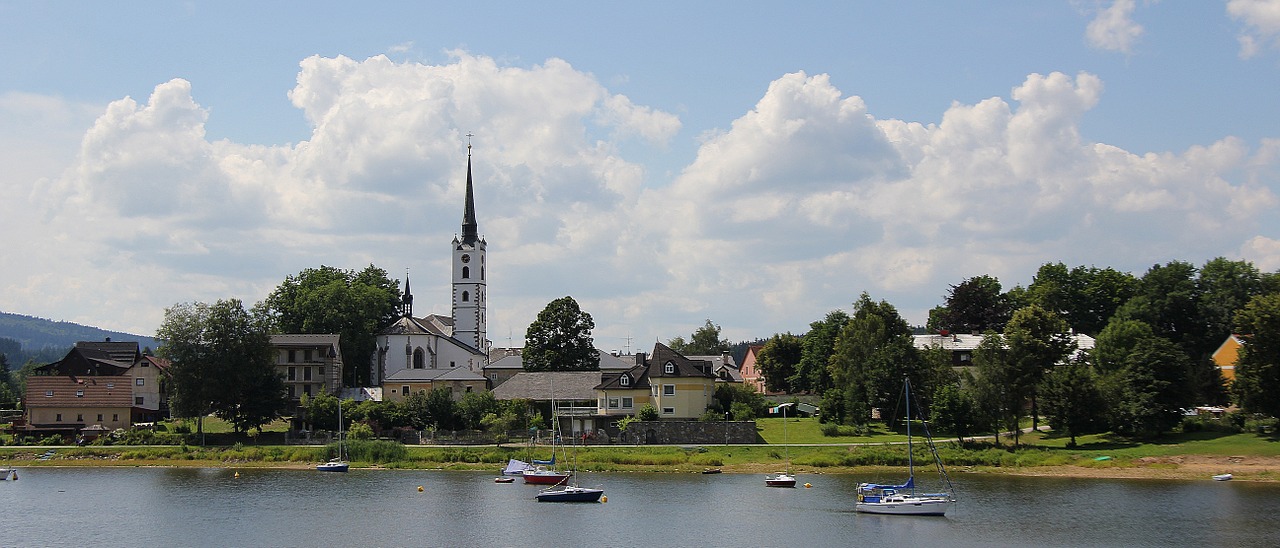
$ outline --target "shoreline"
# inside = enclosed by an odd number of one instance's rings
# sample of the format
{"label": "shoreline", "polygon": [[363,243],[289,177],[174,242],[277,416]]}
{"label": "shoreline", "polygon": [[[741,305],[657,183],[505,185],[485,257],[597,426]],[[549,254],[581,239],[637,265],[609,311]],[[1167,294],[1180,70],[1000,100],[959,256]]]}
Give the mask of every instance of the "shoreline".
{"label": "shoreline", "polygon": [[[1179,455],[1163,457],[1143,457],[1130,460],[1114,460],[1096,464],[1065,464],[1019,467],[960,465],[949,466],[947,471],[957,474],[1000,474],[1030,477],[1059,477],[1089,479],[1213,480],[1215,474],[1231,473],[1234,481],[1261,483],[1280,483],[1280,457],[1261,456]],[[0,466],[12,468],[55,468],[134,467],[311,470],[321,462],[245,460],[234,459],[225,461],[163,458],[122,458],[118,455],[108,456],[86,456],[76,455],[54,460],[2,459]],[[777,471],[778,463],[751,462],[716,466],[705,466],[689,463],[672,466],[637,465],[610,465],[593,471],[625,473],[634,472],[683,474],[700,473],[706,468],[717,468],[728,474],[769,474]],[[472,463],[462,462],[416,466],[411,463],[395,463],[388,465],[352,462],[352,470],[490,471],[498,472],[501,466],[493,463]],[[817,467],[794,463],[791,470],[798,475],[871,474],[904,469],[892,466],[831,466]]]}

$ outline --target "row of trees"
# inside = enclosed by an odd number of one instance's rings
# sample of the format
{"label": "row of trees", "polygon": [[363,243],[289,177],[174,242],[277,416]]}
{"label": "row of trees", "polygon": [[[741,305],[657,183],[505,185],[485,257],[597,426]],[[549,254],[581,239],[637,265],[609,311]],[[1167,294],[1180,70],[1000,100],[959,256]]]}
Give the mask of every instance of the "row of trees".
{"label": "row of trees", "polygon": [[[345,400],[341,402],[344,426],[360,423],[369,425],[376,435],[397,429],[450,431],[459,430],[482,430],[502,432],[518,428],[535,428],[544,426],[542,416],[531,413],[529,402],[525,400],[504,401],[495,399],[491,392],[467,392],[456,402],[447,388],[437,388],[431,391],[412,394],[399,401]],[[336,430],[339,400],[336,396],[325,393],[313,397],[303,396],[300,407],[304,410],[307,422],[316,430]]]}
{"label": "row of trees", "polygon": [[[953,370],[949,353],[938,349],[916,349],[910,327],[887,301],[874,302],[866,293],[854,304],[852,316],[837,309],[813,324],[805,335],[776,334],[765,343],[757,361],[769,390],[820,394],[824,419],[860,425],[870,420],[875,407],[886,421],[895,418],[893,397],[904,376],[910,378],[935,416],[935,422],[960,435],[996,429],[1015,430],[1021,416],[1048,416],[1051,425],[1073,436],[1081,432],[1107,430],[1139,437],[1156,436],[1177,426],[1182,408],[1201,403],[1226,403],[1230,396],[1247,410],[1275,415],[1279,406],[1270,395],[1280,388],[1280,325],[1272,325],[1280,315],[1280,275],[1261,273],[1248,262],[1216,258],[1198,269],[1180,260],[1154,266],[1140,278],[1111,269],[1045,264],[1028,287],[1003,292],[998,280],[987,275],[970,278],[950,287],[945,304],[931,311],[928,328],[935,333],[983,333],[987,335],[973,356],[973,367],[963,375]],[[1234,393],[1229,395],[1209,355],[1232,332],[1251,335],[1238,367]],[[1069,332],[1096,335],[1096,347],[1092,353],[1077,353]]]}

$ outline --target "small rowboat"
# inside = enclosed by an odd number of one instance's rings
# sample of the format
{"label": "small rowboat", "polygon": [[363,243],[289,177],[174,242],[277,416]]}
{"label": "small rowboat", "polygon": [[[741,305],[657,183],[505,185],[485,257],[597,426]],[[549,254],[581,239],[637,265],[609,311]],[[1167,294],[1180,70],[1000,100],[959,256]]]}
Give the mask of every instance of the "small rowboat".
{"label": "small rowboat", "polygon": [[513,483],[515,478],[508,476],[502,476],[500,477],[495,477],[494,480],[495,483]]}
{"label": "small rowboat", "polygon": [[1215,481],[1225,481],[1230,480],[1234,477],[1230,473],[1221,474],[1212,476]]}

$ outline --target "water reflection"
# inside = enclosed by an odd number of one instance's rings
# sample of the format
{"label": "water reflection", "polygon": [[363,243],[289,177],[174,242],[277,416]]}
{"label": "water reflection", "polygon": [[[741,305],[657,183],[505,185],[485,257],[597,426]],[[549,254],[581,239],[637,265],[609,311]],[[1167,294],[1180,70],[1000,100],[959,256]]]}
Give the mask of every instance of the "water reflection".
{"label": "water reflection", "polygon": [[608,503],[577,505],[536,503],[534,485],[493,483],[493,473],[471,472],[355,470],[347,474],[323,474],[308,470],[270,470],[234,469],[78,468],[35,468],[22,470],[21,481],[0,485],[0,502],[10,513],[0,533],[0,545],[187,546],[520,546],[556,544],[574,546],[847,546],[852,544],[978,546],[1272,546],[1280,532],[1272,517],[1280,513],[1280,486],[1225,482],[1098,480],[971,475],[956,476],[960,502],[947,518],[862,515],[851,512],[857,477],[844,475],[802,475],[814,488],[774,489],[763,487],[763,475],[585,474],[582,484],[605,487]]}

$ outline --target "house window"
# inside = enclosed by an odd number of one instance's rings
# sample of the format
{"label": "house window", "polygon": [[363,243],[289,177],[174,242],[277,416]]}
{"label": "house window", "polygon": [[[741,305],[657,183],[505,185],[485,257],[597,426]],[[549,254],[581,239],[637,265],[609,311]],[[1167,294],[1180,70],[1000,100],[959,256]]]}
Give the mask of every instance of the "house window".
{"label": "house window", "polygon": [[309,381],[312,380],[312,368],[308,367],[303,367],[303,380]]}
{"label": "house window", "polygon": [[462,278],[465,279],[469,279],[469,267],[465,266],[463,267],[462,268]]}
{"label": "house window", "polygon": [[401,395],[406,397],[409,393],[410,387],[407,385],[403,385],[401,388]]}
{"label": "house window", "polygon": [[630,409],[634,407],[633,398],[631,397],[623,397],[621,400],[621,404],[623,409]]}
{"label": "house window", "polygon": [[58,413],[57,415],[56,413],[55,421],[58,422],[62,422],[62,414]]}
{"label": "house window", "polygon": [[619,408],[620,400],[619,398],[609,398],[608,405],[608,409],[615,409]]}
{"label": "house window", "polygon": [[288,363],[292,363],[296,362],[296,350],[288,350],[288,356],[287,361]]}
{"label": "house window", "polygon": [[82,389],[78,389],[76,392],[76,397],[83,397],[84,395],[84,390]]}
{"label": "house window", "polygon": [[296,380],[296,367],[290,366],[287,373],[287,379],[291,381]]}
{"label": "house window", "polygon": [[101,423],[103,420],[104,415],[102,414],[97,414],[97,422]]}
{"label": "house window", "polygon": [[145,382],[145,378],[136,378],[135,381],[135,385],[138,386],[144,386]]}
{"label": "house window", "polygon": [[450,367],[452,368],[456,367],[456,362],[452,361],[450,363]]}
{"label": "house window", "polygon": [[106,387],[109,389],[113,389],[114,387],[114,383],[110,382],[106,384]]}
{"label": "house window", "polygon": [[605,398],[599,398],[598,401],[598,408],[602,409],[606,407],[606,402]]}
{"label": "house window", "polygon": [[425,356],[424,352],[421,348],[417,348],[414,352],[413,357],[413,369],[420,369],[424,368]]}
{"label": "house window", "polygon": [[622,386],[629,386],[630,382],[629,383],[630,379],[627,375],[622,375],[619,380],[619,384]]}
{"label": "house window", "polygon": [[675,413],[675,411],[673,407],[663,407],[662,412],[662,413],[667,415],[671,415]]}
{"label": "house window", "polygon": [[675,385],[671,384],[664,384],[663,387],[663,396],[675,396]]}
{"label": "house window", "polygon": [[113,414],[112,417],[113,415],[112,421],[114,422],[118,422],[119,420],[119,418],[118,414]]}
{"label": "house window", "polygon": [[76,419],[77,422],[83,422],[83,414],[77,414]]}
{"label": "house window", "polygon": [[[150,365],[148,361],[144,360],[141,364],[142,367],[149,367],[149,365]],[[99,420],[101,420],[101,417],[99,417]]]}
{"label": "house window", "polygon": [[303,389],[304,395],[311,396],[312,392],[311,388],[313,387],[310,385],[303,385]]}
{"label": "house window", "polygon": [[136,397],[135,398],[135,405],[139,406],[144,405],[144,397],[140,396]]}
{"label": "house window", "polygon": [[53,397],[54,395],[54,391],[52,390],[47,390],[45,393],[45,397]]}
{"label": "house window", "polygon": [[675,374],[675,363],[668,361],[664,366],[664,373],[669,374]]}
{"label": "house window", "polygon": [[312,349],[305,349],[304,352],[304,361],[308,362],[312,361]]}
{"label": "house window", "polygon": [[467,393],[471,393],[473,389],[473,387],[469,385],[467,387],[466,385],[465,392]]}

